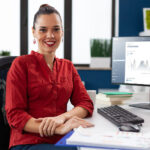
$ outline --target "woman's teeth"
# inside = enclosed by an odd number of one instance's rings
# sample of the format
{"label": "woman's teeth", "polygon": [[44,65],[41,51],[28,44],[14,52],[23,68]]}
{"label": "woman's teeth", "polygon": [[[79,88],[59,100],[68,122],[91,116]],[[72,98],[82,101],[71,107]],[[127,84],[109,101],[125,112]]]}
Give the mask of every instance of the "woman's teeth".
{"label": "woman's teeth", "polygon": [[54,42],[47,42],[45,43],[49,46],[52,46],[56,43]]}

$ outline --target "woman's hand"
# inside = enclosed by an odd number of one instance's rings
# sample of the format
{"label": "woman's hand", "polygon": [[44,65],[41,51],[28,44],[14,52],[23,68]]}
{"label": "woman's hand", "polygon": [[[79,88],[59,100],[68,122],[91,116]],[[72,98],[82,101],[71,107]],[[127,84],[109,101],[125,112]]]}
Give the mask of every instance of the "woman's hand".
{"label": "woman's hand", "polygon": [[63,135],[67,133],[73,129],[78,127],[81,126],[85,128],[91,127],[95,126],[93,124],[89,122],[78,117],[75,116],[73,117],[67,121],[62,125],[57,128],[55,132],[55,134],[58,134]]}
{"label": "woman's hand", "polygon": [[52,136],[54,133],[56,128],[64,123],[66,120],[65,116],[61,115],[60,115],[56,117],[48,117],[36,119],[36,121],[37,121],[41,122],[39,128],[39,132],[41,137],[46,136]]}

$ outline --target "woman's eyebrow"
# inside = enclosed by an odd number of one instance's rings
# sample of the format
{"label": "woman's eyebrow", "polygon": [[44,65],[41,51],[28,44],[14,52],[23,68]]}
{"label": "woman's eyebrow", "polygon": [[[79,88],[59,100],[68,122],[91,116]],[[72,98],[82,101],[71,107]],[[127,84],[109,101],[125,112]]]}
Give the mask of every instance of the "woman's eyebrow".
{"label": "woman's eyebrow", "polygon": [[40,26],[40,28],[47,28],[44,26]]}
{"label": "woman's eyebrow", "polygon": [[53,27],[60,27],[60,25],[56,25]]}
{"label": "woman's eyebrow", "polygon": [[[60,25],[56,25],[54,26],[52,27],[54,28],[60,28]],[[41,26],[38,28],[43,28],[41,29],[45,28],[44,29],[48,27],[44,26]]]}

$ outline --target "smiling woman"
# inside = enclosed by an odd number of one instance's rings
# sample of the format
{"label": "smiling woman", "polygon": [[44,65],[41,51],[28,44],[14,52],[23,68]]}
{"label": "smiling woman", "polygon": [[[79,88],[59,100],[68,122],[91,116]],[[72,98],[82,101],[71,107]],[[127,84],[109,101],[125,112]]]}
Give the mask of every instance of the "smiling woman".
{"label": "smiling woman", "polygon": [[[41,4],[42,5],[43,3],[48,4],[49,4],[54,7],[58,10],[61,16],[61,22],[62,26],[61,26],[63,29],[64,25],[64,0],[31,0],[33,1],[28,1],[28,53],[30,53],[33,49],[37,50],[38,47],[37,42],[35,45],[33,41],[32,28],[34,17],[34,15]],[[64,58],[64,43],[62,42],[60,42],[60,46],[58,48],[56,52],[56,56],[60,58]]]}
{"label": "smiling woman", "polygon": [[[61,17],[56,9],[48,4],[45,4],[40,6],[34,17],[32,32],[34,37],[37,41],[38,51],[32,51],[31,54],[17,57],[13,62],[11,66],[7,76],[6,87],[6,111],[8,122],[11,128],[10,141],[10,146],[11,150],[15,150],[22,149],[26,150],[39,149],[49,150],[51,149],[55,150],[54,144],[65,134],[73,129],[83,125],[84,128],[93,126],[93,124],[81,118],[92,116],[93,110],[93,103],[88,94],[84,86],[81,81],[80,77],[77,71],[71,62],[71,61],[64,59],[60,59],[55,56],[57,49],[60,44],[63,34]],[[74,107],[74,108],[68,111],[67,110],[67,105],[69,98]]]}
{"label": "smiling woman", "polygon": [[36,40],[38,44],[38,51],[44,54],[45,53],[55,52],[59,45],[61,41],[62,35],[63,37],[62,23],[59,15],[55,13],[48,15],[43,15],[38,17],[38,20],[34,22],[33,28],[32,30],[34,37]]}
{"label": "smiling woman", "polygon": [[53,67],[53,59],[49,59],[49,55],[54,56],[56,52],[56,50],[60,44],[63,35],[62,24],[62,23],[60,15],[57,10],[56,10],[52,7],[49,9],[52,11],[46,11],[51,14],[45,14],[47,7],[51,7],[45,4],[40,7],[41,11],[37,12],[34,18],[33,26],[32,31],[34,37],[37,42],[38,46],[38,52],[42,54],[44,54],[45,59],[47,63],[47,64],[52,71]]}

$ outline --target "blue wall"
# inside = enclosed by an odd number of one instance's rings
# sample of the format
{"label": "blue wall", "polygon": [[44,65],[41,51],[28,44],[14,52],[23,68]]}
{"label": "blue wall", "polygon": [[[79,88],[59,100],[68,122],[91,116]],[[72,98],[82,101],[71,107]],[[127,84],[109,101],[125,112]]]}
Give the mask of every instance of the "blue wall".
{"label": "blue wall", "polygon": [[102,89],[106,88],[108,89],[117,88],[120,86],[116,85],[112,85],[111,82],[111,70],[78,70],[78,72],[82,80],[83,81],[85,82],[85,86],[87,90],[91,90],[92,89],[97,90],[98,93],[98,89]]}
{"label": "blue wall", "polygon": [[143,8],[150,8],[150,0],[120,0],[119,3],[119,36],[138,36],[140,31],[141,32],[144,31],[143,24]]}

